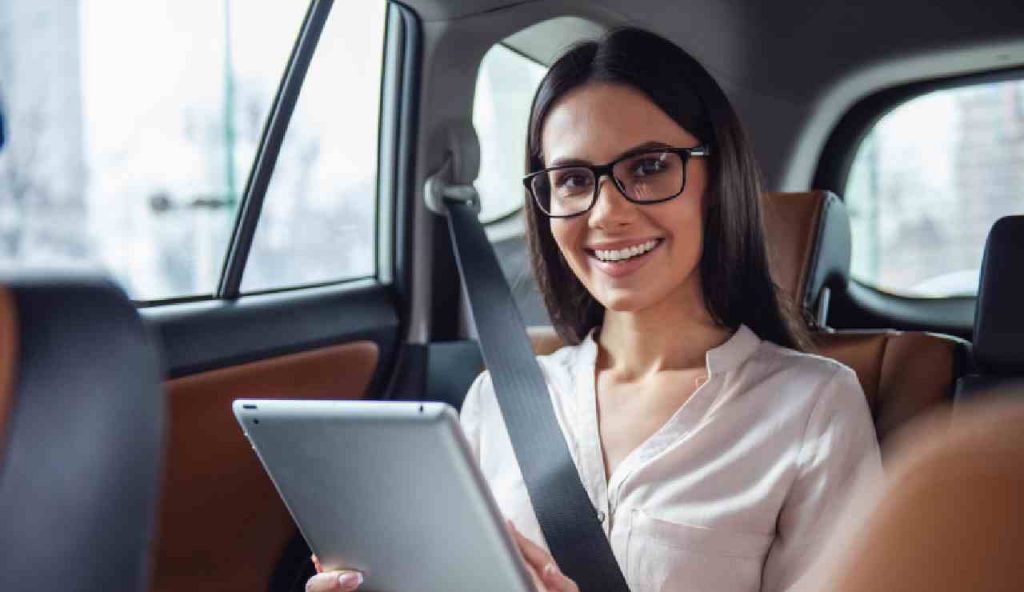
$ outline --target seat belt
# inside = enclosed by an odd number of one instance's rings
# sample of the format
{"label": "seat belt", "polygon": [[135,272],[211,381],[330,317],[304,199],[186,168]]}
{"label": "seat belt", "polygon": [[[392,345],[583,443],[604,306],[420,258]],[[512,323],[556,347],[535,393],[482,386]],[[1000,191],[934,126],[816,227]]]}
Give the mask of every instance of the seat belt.
{"label": "seat belt", "polygon": [[628,587],[594,508],[584,487],[555,414],[550,395],[513,297],[479,217],[479,199],[473,185],[446,185],[443,180],[451,165],[449,159],[444,169],[427,182],[427,205],[436,213],[446,213],[453,249],[486,366],[489,370],[497,400],[534,510],[550,550],[560,569],[576,582],[582,592],[628,592]]}

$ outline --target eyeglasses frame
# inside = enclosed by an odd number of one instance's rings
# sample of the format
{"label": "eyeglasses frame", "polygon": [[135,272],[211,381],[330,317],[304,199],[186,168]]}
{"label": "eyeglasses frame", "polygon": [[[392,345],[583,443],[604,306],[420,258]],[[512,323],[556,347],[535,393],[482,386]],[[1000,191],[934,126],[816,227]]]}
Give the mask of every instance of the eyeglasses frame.
{"label": "eyeglasses frame", "polygon": [[[587,213],[596,205],[600,187],[600,179],[605,176],[609,177],[620,193],[627,201],[640,205],[647,205],[661,203],[674,199],[685,191],[687,177],[686,168],[690,158],[702,158],[709,157],[711,153],[710,145],[703,144],[693,147],[672,147],[644,149],[634,152],[628,152],[607,163],[602,165],[568,164],[545,168],[528,174],[521,180],[540,211],[549,218],[557,218],[561,219],[577,217]],[[627,195],[625,189],[612,172],[615,166],[625,160],[649,153],[672,153],[681,157],[683,166],[683,180],[679,191],[671,196],[656,200],[637,200]],[[594,178],[594,190],[590,203],[587,208],[577,213],[562,215],[551,214],[547,212],[532,187],[532,180],[540,175],[567,169],[585,169],[590,171]]]}

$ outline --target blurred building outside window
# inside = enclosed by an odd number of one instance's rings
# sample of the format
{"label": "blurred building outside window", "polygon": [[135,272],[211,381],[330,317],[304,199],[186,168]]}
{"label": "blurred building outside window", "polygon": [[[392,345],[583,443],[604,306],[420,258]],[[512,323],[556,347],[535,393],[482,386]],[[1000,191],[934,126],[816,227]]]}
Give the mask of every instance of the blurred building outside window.
{"label": "blurred building outside window", "polygon": [[979,84],[930,93],[902,104],[883,117],[864,139],[856,154],[844,192],[852,223],[853,243],[852,274],[855,279],[887,292],[914,297],[972,296],[976,293],[985,239],[993,223],[1001,217],[1024,212],[1024,81],[1011,81]]}

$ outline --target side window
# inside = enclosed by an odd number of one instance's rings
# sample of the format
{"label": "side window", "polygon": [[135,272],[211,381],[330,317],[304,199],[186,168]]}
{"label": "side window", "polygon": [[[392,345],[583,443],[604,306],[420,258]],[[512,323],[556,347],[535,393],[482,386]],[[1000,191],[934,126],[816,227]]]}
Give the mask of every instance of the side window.
{"label": "side window", "polygon": [[70,6],[32,0],[6,0],[0,13],[0,88],[7,118],[8,145],[0,155],[0,265],[8,267],[107,269],[136,300],[148,301],[213,294],[220,272],[237,205],[264,121],[306,8],[304,2],[210,2],[195,0],[86,1]]}
{"label": "side window", "polygon": [[992,224],[1001,216],[1024,213],[1024,81],[1011,81],[981,84],[929,93],[902,104],[881,119],[859,146],[844,192],[853,224],[853,277],[886,292],[917,297],[943,297],[976,294],[985,239]]}
{"label": "side window", "polygon": [[481,161],[479,174],[475,184],[481,198],[481,220],[487,222],[499,219],[519,209],[523,205],[524,191],[521,179],[524,174],[527,128],[530,109],[534,93],[546,70],[542,65],[499,44],[492,47],[483,58],[478,74],[474,100],[473,123],[480,141]]}
{"label": "side window", "polygon": [[244,293],[370,277],[376,275],[376,197],[378,162],[378,134],[387,2],[348,2],[334,6],[322,33],[283,142],[265,200],[241,286]]}

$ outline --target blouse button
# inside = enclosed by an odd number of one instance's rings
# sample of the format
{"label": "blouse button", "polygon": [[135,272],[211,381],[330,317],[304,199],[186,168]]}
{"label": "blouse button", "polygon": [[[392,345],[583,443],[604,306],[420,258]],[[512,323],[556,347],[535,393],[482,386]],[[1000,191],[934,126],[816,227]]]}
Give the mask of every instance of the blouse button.
{"label": "blouse button", "polygon": [[601,523],[604,523],[606,518],[606,513],[602,510],[598,510],[597,515],[598,518]]}

